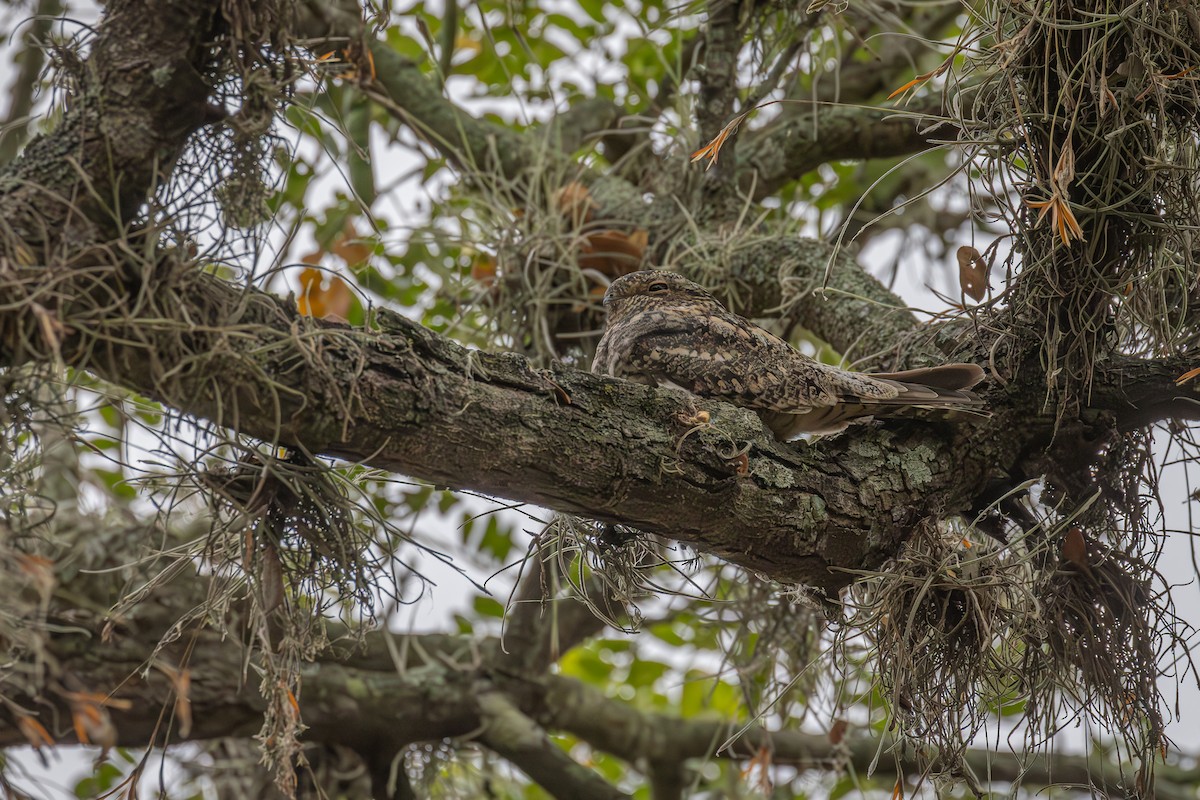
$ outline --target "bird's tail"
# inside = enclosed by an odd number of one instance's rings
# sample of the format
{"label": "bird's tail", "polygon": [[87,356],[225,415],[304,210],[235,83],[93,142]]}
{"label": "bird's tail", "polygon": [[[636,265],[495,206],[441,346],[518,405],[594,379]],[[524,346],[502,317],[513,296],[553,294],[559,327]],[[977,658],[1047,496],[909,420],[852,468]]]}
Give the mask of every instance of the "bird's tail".
{"label": "bird's tail", "polygon": [[898,390],[894,397],[869,396],[851,391],[840,396],[836,404],[812,411],[799,417],[793,416],[777,419],[770,415],[764,417],[779,436],[789,438],[799,433],[829,434],[842,430],[853,420],[863,418],[916,418],[928,420],[955,420],[990,417],[982,399],[969,389],[984,379],[984,370],[973,364],[947,364],[934,367],[915,369],[901,372],[858,374],[872,383],[881,383]]}
{"label": "bird's tail", "polygon": [[950,420],[965,416],[981,418],[989,417],[981,397],[969,390],[985,378],[982,368],[972,364],[947,364],[892,373],[872,373],[868,377],[893,385],[901,390],[896,397],[865,404],[864,410],[876,417],[905,417]]}

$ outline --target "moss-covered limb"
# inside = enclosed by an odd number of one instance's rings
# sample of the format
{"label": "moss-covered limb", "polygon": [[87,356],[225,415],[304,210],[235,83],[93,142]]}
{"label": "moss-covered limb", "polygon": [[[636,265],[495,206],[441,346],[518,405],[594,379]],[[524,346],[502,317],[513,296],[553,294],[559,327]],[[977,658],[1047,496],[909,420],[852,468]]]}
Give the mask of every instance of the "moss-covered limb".
{"label": "moss-covered limb", "polygon": [[852,41],[846,43],[835,74],[819,76],[810,86],[798,81],[786,95],[786,99],[801,102],[821,101],[853,104],[870,102],[895,90],[924,70],[921,65],[930,66],[929,55],[940,60],[946,56],[945,50],[938,52],[934,43],[944,40],[962,12],[961,6],[933,4],[907,10],[902,19],[893,18],[879,36],[864,35],[861,29]]}
{"label": "moss-covered limb", "polygon": [[957,127],[942,120],[942,101],[935,97],[909,107],[899,108],[874,108],[832,105],[804,113],[785,112],[780,118],[761,130],[743,137],[738,157],[742,170],[739,178],[743,189],[759,199],[773,195],[784,185],[823,164],[833,160],[888,158],[920,152],[938,143],[957,138]]}
{"label": "moss-covered limb", "polygon": [[[524,566],[525,573],[510,599],[502,639],[502,651],[497,658],[497,664],[506,671],[518,674],[541,674],[563,654],[602,631],[607,625],[606,619],[620,619],[626,616],[626,602],[614,596],[612,581],[596,575],[590,575],[579,592],[572,591],[564,596],[558,595],[563,579],[552,574],[558,555],[551,546],[533,553]],[[604,610],[605,618],[596,615],[592,607]]]}
{"label": "moss-covered limb", "polygon": [[[81,304],[64,304],[54,319],[62,338],[47,343],[45,317],[23,313],[19,295],[0,314],[0,339],[10,360],[56,358],[159,400],[169,406],[257,438],[358,461],[444,485],[620,523],[674,538],[780,580],[834,589],[851,581],[850,571],[878,566],[923,519],[968,509],[992,472],[1010,463],[1024,441],[1003,425],[865,427],[816,443],[778,444],[750,412],[561,367],[540,372],[518,355],[474,352],[396,315],[383,315],[383,332],[356,330],[300,317],[288,302],[165,262],[149,267],[146,287],[100,314]],[[85,297],[82,286],[127,286],[131,267],[121,264],[62,277],[31,268],[17,286],[31,296]],[[712,414],[709,424],[696,422],[700,407]],[[740,450],[749,460],[739,475]],[[1023,425],[1030,437],[1038,426]]]}
{"label": "moss-covered limb", "polygon": [[[672,243],[664,262],[696,281],[713,288],[735,310],[749,317],[782,316],[816,333],[840,352],[855,358],[892,351],[912,337],[928,329],[917,321],[904,302],[860,267],[850,253],[822,242],[768,234],[749,234],[734,240],[703,232],[692,238]],[[917,360],[940,361],[946,357],[928,342],[910,353]]]}
{"label": "moss-covered limb", "polygon": [[[216,0],[170,0],[166,2],[123,0],[109,3],[81,80],[81,90],[57,129],[30,142],[20,158],[0,172],[0,217],[5,225],[4,250],[15,254],[17,241],[31,252],[66,246],[69,250],[92,242],[113,240],[145,201],[148,193],[170,173],[188,136],[207,120],[209,86],[203,76],[212,60],[221,23]],[[28,254],[14,260],[27,264]]]}
{"label": "moss-covered limb", "polygon": [[[104,620],[87,627],[75,620],[47,643],[45,655],[53,659],[55,682],[103,694],[111,692],[117,702],[106,709],[114,724],[117,746],[142,747],[229,737],[248,738],[260,732],[268,703],[253,680],[248,685],[233,678],[243,674],[246,653],[238,639],[209,628],[189,627],[178,642],[166,646],[148,669],[147,660],[182,610],[147,603],[101,639]],[[341,662],[332,650],[299,670],[303,689],[296,695],[307,741],[335,744],[353,749],[369,764],[387,764],[402,747],[412,743],[470,736],[479,729],[481,719],[475,697],[478,670],[465,661],[461,669],[452,666],[453,650],[444,653],[438,646],[444,636],[425,641],[414,635],[411,642],[396,641],[397,648],[421,653],[433,660],[399,667],[389,663],[378,669],[356,668]],[[37,698],[6,690],[6,698],[18,707],[37,712],[58,743],[77,741],[70,729],[70,702],[59,693],[47,692]],[[184,667],[189,671],[188,695],[193,720],[189,731],[179,731],[180,718],[169,716],[176,705],[175,685],[167,674]],[[0,713],[0,747],[23,745],[27,741],[11,716]],[[164,723],[164,710],[173,723],[169,731]]]}
{"label": "moss-covered limb", "polygon": [[[825,736],[751,726],[733,742],[728,741],[741,726],[724,720],[687,719],[636,709],[570,677],[510,678],[493,670],[500,643],[493,639],[446,636],[399,636],[386,632],[368,633],[364,649],[328,650],[303,669],[303,690],[297,697],[307,740],[353,748],[374,771],[386,773],[391,760],[404,744],[454,738],[466,741],[489,734],[483,726],[486,720],[513,719],[529,729],[569,733],[640,768],[663,772],[714,757],[751,760],[768,747],[774,763],[824,771],[847,760],[858,774],[865,774],[878,753],[878,740],[848,735],[845,744],[837,747]],[[164,670],[146,667],[145,658],[182,612],[177,602],[186,592],[163,595],[164,603],[143,603],[103,638],[104,619],[85,621],[76,616],[68,627],[50,639],[43,655],[54,664],[60,678],[70,675],[86,679],[85,689],[132,701],[129,708],[109,707],[120,744],[136,748],[165,743],[162,710],[174,707],[173,685]],[[227,679],[242,672],[246,654],[240,642],[213,629],[189,628],[178,641],[166,647],[157,663],[189,668],[192,728],[186,740],[253,736],[261,727],[265,702],[253,686],[239,686]],[[1058,755],[1019,763],[985,750],[970,750],[965,759],[981,780],[1021,781],[1024,787],[1055,782],[1114,787],[1122,783],[1118,768],[1093,758]],[[72,742],[69,704],[58,694],[39,701],[7,693],[9,701],[39,712],[41,721],[61,742]],[[1156,794],[1169,800],[1193,796],[1200,771],[1159,766]],[[539,750],[547,782],[584,780],[581,766],[552,752]],[[899,773],[917,775],[918,769],[885,757],[877,763],[875,777],[890,782]],[[9,714],[0,714],[0,746],[24,745],[25,739]],[[182,742],[175,718],[169,742]]]}

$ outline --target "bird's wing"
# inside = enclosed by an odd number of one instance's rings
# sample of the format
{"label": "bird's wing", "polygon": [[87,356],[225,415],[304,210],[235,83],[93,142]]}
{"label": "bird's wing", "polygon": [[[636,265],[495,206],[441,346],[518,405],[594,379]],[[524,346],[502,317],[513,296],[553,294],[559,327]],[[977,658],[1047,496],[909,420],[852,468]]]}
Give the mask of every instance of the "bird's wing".
{"label": "bird's wing", "polygon": [[593,358],[591,366],[591,372],[599,374],[609,374],[609,367],[608,367],[610,356],[611,338],[607,330],[605,331],[597,345]]}
{"label": "bird's wing", "polygon": [[[699,319],[687,334],[654,332],[638,337],[630,343],[625,359],[631,370],[652,376],[657,382],[674,384],[701,396],[722,399],[743,407],[766,412],[805,413],[813,409],[838,404],[844,391],[838,380],[844,373],[813,361],[762,329],[732,315],[710,315]],[[889,388],[882,388],[882,394],[895,393]]]}

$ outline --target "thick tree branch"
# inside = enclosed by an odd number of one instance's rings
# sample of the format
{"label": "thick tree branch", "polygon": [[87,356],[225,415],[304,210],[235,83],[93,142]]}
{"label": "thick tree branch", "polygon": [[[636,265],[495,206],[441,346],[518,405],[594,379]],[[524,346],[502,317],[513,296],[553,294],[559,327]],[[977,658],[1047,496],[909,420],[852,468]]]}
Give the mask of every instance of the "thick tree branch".
{"label": "thick tree branch", "polygon": [[[834,590],[851,581],[851,571],[878,566],[922,519],[968,508],[996,465],[1009,463],[1021,446],[1021,437],[990,437],[989,427],[915,425],[867,428],[816,443],[782,444],[773,440],[753,414],[722,403],[701,402],[673,391],[637,386],[565,368],[537,371],[521,356],[473,352],[393,314],[381,315],[384,332],[359,331],[305,319],[284,301],[165,263],[144,267],[145,290],[134,293],[139,308],[109,306],[100,320],[91,309],[61,306],[57,321],[67,333],[60,341],[46,343],[43,318],[18,313],[15,299],[0,316],[0,337],[15,360],[55,356],[181,410],[263,440],[349,459],[445,485],[625,524],[683,541],[776,579]],[[78,298],[87,287],[129,281],[129,264],[61,276],[29,269],[20,288],[33,298]],[[708,410],[712,421],[698,426],[697,410]],[[746,453],[748,470],[740,468],[739,453]]]}
{"label": "thick tree branch", "polygon": [[132,219],[152,188],[170,173],[189,134],[202,125],[210,114],[206,101],[209,88],[202,76],[214,54],[211,44],[220,32],[216,0],[172,0],[168,2],[124,2],[111,2],[89,57],[86,86],[53,134],[37,137],[0,177],[0,217],[7,235],[0,238],[0,253],[8,252],[19,263],[28,263],[48,247],[73,249],[85,244],[116,239],[125,221]]}
{"label": "thick tree branch", "polygon": [[1099,363],[1089,407],[1114,413],[1119,430],[1134,430],[1166,419],[1200,420],[1200,376],[1178,383],[1180,377],[1199,366],[1196,357],[1185,355],[1162,359],[1142,359],[1119,355]]}
{"label": "thick tree branch", "polygon": [[773,195],[784,185],[823,164],[833,160],[887,158],[920,152],[941,142],[954,141],[957,135],[957,127],[943,120],[941,99],[936,97],[908,108],[872,108],[832,105],[804,114],[789,113],[744,139],[738,160],[745,165],[740,181],[744,190],[752,191],[756,200]]}
{"label": "thick tree branch", "polygon": [[[567,118],[525,134],[468,113],[444,95],[438,82],[381,40],[367,35],[358,3],[349,0],[307,0],[298,21],[298,32],[309,39],[333,45],[361,42],[370,50],[375,75],[360,85],[362,91],[411,128],[458,167],[473,174],[490,174],[503,180],[520,194],[526,182],[544,173],[561,175],[561,184],[575,179],[591,183],[600,179],[570,157],[589,131],[602,130],[616,120],[616,107],[598,100],[572,111]],[[630,202],[638,195],[632,186],[626,186]]]}

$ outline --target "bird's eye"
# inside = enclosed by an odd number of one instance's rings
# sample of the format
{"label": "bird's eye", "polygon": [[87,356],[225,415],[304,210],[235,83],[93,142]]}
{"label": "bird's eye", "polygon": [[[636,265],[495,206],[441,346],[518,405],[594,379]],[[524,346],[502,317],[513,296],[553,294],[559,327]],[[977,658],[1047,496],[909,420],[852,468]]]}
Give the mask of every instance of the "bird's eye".
{"label": "bird's eye", "polygon": [[663,282],[656,282],[649,285],[647,292],[656,293],[666,292],[669,288],[667,283]]}

